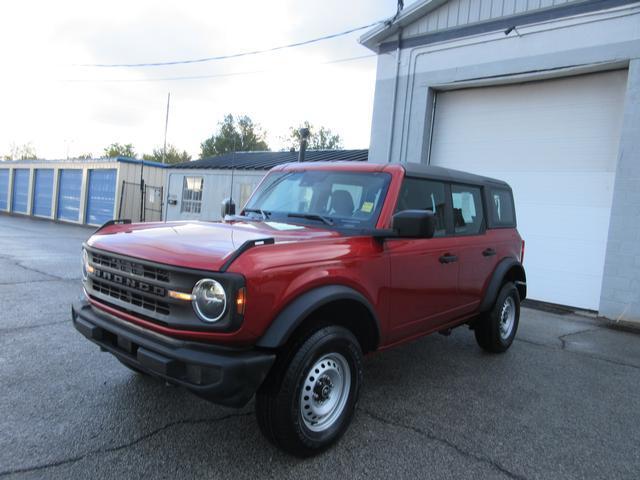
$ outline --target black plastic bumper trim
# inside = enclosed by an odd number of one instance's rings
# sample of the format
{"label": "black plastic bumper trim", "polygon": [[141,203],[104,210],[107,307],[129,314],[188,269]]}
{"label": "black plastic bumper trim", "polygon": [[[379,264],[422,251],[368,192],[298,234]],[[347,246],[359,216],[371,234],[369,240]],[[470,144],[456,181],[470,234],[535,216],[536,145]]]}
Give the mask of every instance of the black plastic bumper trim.
{"label": "black plastic bumper trim", "polygon": [[197,395],[215,403],[232,407],[242,407],[250,400],[268,373],[275,359],[275,354],[256,350],[243,350],[197,342],[185,341],[160,335],[129,324],[105,312],[97,311],[87,301],[72,305],[72,318],[74,326],[82,335],[124,362],[141,370],[182,386]]}

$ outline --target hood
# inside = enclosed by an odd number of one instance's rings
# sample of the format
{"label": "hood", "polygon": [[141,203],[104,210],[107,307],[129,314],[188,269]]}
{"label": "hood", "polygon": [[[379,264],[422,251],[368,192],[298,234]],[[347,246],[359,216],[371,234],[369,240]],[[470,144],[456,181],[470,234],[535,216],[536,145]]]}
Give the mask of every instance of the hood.
{"label": "hood", "polygon": [[273,222],[246,222],[218,223],[193,221],[195,222],[176,222],[118,225],[109,226],[94,234],[87,242],[89,246],[114,253],[168,265],[214,271],[219,270],[229,256],[246,241],[273,237],[276,243],[307,241],[313,239],[341,236],[338,232],[330,230],[298,225]]}

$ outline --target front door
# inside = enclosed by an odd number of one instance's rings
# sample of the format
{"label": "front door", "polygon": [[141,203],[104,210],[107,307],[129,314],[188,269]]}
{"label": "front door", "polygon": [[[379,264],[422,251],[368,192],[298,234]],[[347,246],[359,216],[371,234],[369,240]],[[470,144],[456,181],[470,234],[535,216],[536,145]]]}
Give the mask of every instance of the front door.
{"label": "front door", "polygon": [[388,239],[385,246],[390,261],[390,307],[389,322],[392,341],[435,329],[455,317],[459,306],[457,287],[459,267],[455,237],[448,235],[447,230],[446,213],[449,209],[447,200],[448,188],[443,182],[408,177],[404,179],[396,211],[415,209],[431,210],[436,216],[436,231],[433,239]]}

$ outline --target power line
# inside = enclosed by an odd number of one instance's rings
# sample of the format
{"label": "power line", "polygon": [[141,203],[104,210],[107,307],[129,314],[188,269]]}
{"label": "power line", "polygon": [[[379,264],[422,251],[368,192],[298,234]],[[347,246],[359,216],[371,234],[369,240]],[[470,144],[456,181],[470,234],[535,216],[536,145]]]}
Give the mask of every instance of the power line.
{"label": "power line", "polygon": [[194,59],[147,63],[113,64],[77,64],[73,66],[88,67],[111,68],[146,67],[168,66],[186,64],[202,63],[254,55],[307,45],[339,37],[347,35],[383,23],[381,20],[373,23],[339,32],[312,39],[266,49],[256,50],[238,53]]}
{"label": "power line", "polygon": [[[153,78],[131,79],[73,79],[61,80],[62,82],[77,83],[92,83],[96,82],[103,83],[131,83],[148,82],[171,81],[181,81],[196,80],[239,76],[273,72],[278,71],[275,69],[258,70],[200,75],[163,77]],[[367,55],[357,56],[316,63],[311,65],[326,65],[339,63],[343,63],[376,57],[376,54],[369,54]]]}

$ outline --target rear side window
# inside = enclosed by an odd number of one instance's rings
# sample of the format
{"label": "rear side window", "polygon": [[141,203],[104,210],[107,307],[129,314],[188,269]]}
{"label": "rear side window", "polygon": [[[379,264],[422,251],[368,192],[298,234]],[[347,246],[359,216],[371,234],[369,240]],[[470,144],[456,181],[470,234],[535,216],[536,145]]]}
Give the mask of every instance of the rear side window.
{"label": "rear side window", "polygon": [[434,213],[436,218],[436,230],[434,236],[438,237],[446,235],[445,212],[446,203],[445,190],[445,185],[439,182],[407,177],[404,180],[398,200],[396,211],[411,210],[428,210]]}
{"label": "rear side window", "polygon": [[501,188],[489,188],[489,203],[488,208],[492,227],[515,227],[515,213],[512,194],[510,190]]}
{"label": "rear side window", "polygon": [[457,235],[473,235],[478,234],[483,230],[484,224],[484,219],[480,188],[470,186],[453,184],[451,188],[452,194],[452,201],[454,221],[454,230]]}

